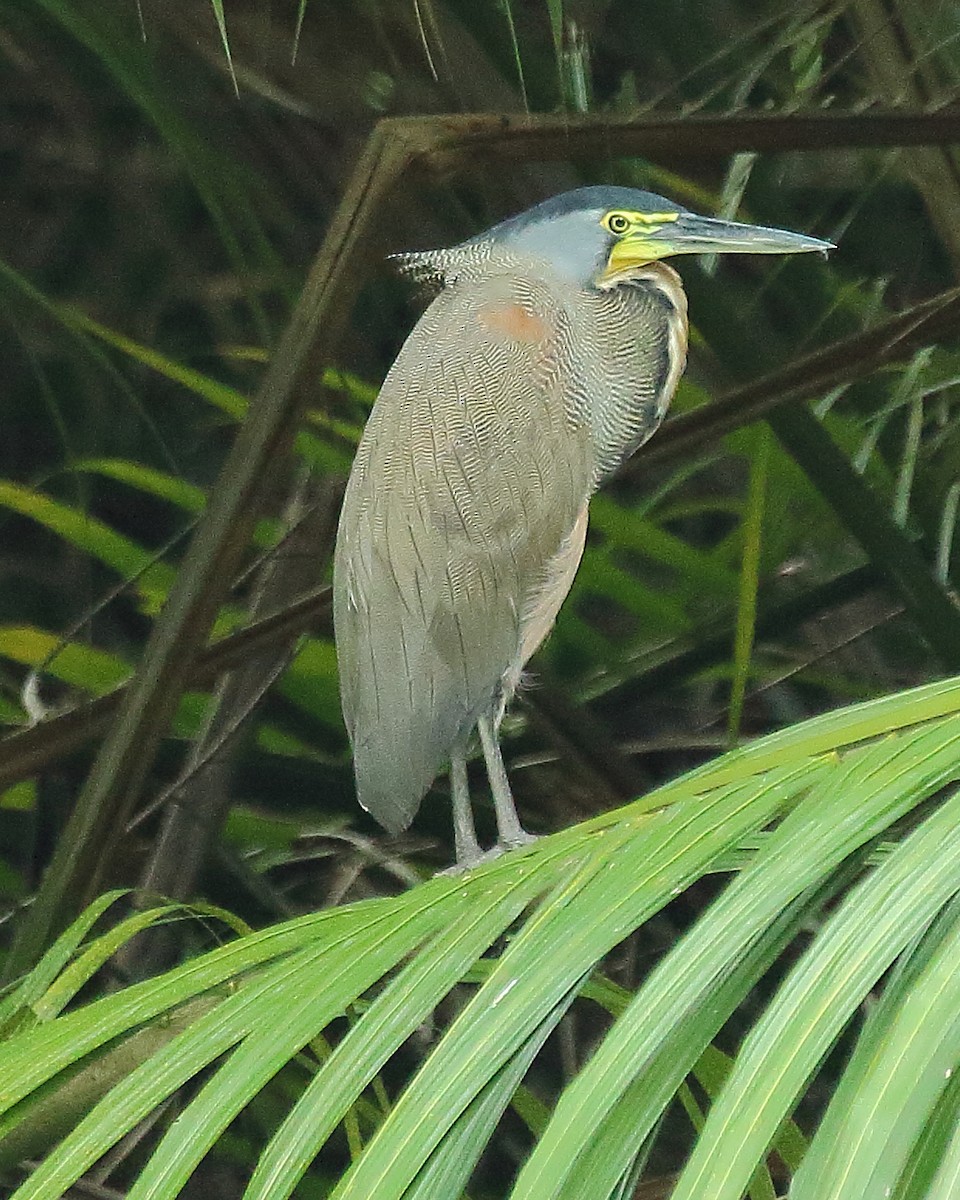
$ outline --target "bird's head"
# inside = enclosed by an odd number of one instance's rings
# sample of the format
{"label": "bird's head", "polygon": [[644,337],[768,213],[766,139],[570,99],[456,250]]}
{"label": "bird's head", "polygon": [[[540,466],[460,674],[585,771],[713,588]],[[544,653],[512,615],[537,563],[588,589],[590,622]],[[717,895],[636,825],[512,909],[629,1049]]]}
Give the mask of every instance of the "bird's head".
{"label": "bird's head", "polygon": [[557,272],[583,286],[611,287],[655,261],[681,254],[745,253],[752,254],[786,254],[815,251],[825,253],[834,247],[831,243],[793,232],[701,216],[655,194],[629,188],[595,186],[565,192],[499,224],[466,244],[507,248],[548,261]]}

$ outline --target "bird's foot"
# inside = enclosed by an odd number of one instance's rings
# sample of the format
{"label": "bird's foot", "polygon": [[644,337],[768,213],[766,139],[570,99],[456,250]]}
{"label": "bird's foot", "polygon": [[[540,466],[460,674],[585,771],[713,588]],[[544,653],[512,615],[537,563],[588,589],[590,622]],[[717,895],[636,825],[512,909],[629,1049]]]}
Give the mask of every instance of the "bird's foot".
{"label": "bird's foot", "polygon": [[506,838],[501,839],[493,849],[499,849],[501,853],[531,845],[537,842],[539,839],[538,835],[531,834],[521,828],[517,833],[513,834]]}
{"label": "bird's foot", "polygon": [[536,836],[521,830],[517,834],[498,842],[488,850],[460,858],[454,865],[437,873],[440,877],[461,875],[477,867],[494,861],[510,851],[529,846],[540,839]]}
{"label": "bird's foot", "polygon": [[438,872],[438,876],[456,876],[461,875],[477,867],[493,861],[503,855],[509,847],[498,843],[488,850],[458,858],[457,862],[450,867]]}

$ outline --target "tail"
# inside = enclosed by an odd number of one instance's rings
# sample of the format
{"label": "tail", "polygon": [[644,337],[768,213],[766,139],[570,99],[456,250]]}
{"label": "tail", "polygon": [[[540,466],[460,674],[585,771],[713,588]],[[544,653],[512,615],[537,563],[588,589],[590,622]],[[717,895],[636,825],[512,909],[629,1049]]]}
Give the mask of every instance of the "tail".
{"label": "tail", "polygon": [[446,764],[449,753],[449,742],[443,747],[436,738],[424,738],[424,730],[405,730],[397,727],[396,723],[381,721],[368,738],[354,741],[354,767],[358,802],[389,832],[396,836],[410,825],[433,781]]}

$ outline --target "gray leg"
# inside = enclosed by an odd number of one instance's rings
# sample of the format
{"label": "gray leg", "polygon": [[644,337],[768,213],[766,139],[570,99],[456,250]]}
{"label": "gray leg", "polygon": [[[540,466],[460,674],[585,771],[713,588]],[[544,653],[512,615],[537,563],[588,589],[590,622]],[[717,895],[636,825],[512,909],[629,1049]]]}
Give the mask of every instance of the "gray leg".
{"label": "gray leg", "polygon": [[477,840],[470,801],[465,752],[461,750],[451,754],[450,775],[456,860],[458,865],[469,867],[482,859],[483,852]]}
{"label": "gray leg", "polygon": [[492,716],[488,715],[478,720],[478,728],[494,803],[500,844],[508,848],[531,843],[536,838],[524,830],[518,818],[500,748],[496,727]]}

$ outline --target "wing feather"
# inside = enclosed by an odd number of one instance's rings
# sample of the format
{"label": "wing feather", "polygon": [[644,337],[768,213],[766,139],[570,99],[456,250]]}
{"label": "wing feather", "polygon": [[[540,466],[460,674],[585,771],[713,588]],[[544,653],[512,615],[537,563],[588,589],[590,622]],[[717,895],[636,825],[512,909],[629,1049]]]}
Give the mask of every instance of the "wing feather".
{"label": "wing feather", "polygon": [[436,774],[483,714],[497,704],[503,675],[516,668],[523,640],[522,618],[588,500],[595,471],[588,430],[570,417],[566,396],[569,321],[560,287],[549,282],[522,283],[515,271],[486,266],[481,278],[462,277],[442,292],[420,319],[386,378],[362,439],[345,496],[335,559],[334,609],[345,720],[353,742],[359,800],[389,830],[406,828]]}

